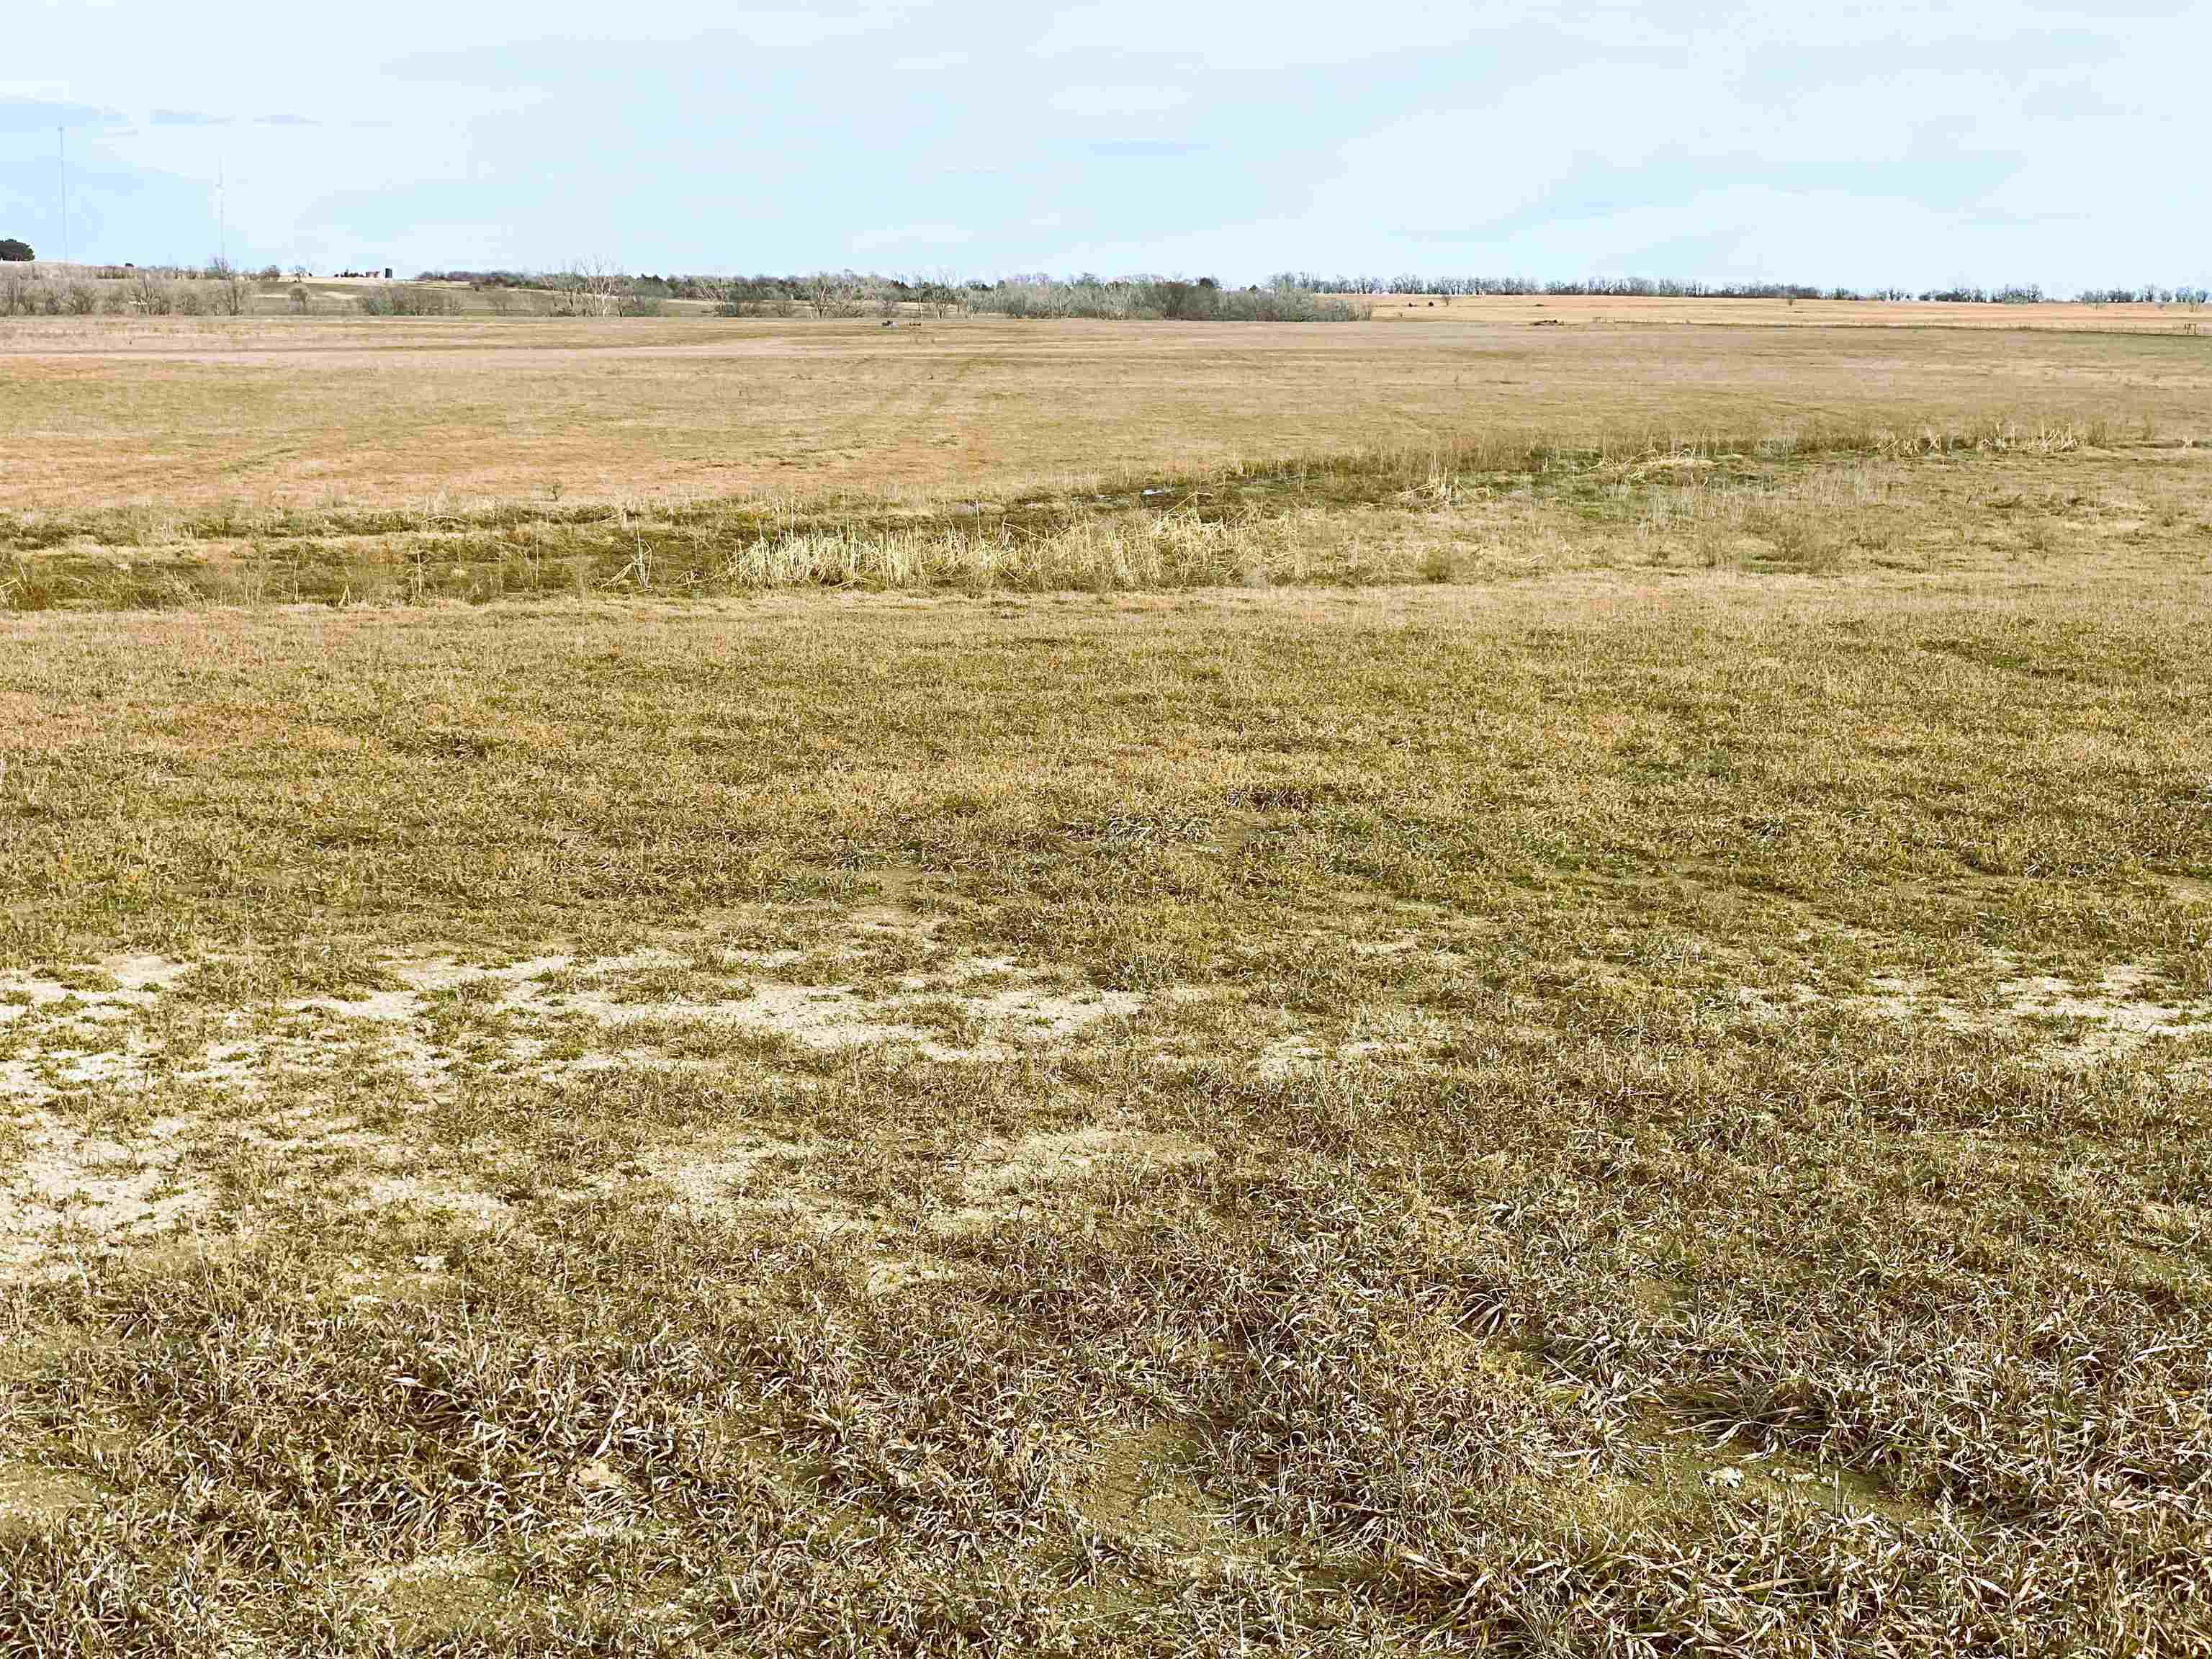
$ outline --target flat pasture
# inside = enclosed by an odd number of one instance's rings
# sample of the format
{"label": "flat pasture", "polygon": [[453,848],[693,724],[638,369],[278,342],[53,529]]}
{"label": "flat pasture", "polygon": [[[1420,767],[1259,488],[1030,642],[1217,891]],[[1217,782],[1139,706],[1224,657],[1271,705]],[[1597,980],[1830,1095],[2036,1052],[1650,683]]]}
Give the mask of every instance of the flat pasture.
{"label": "flat pasture", "polygon": [[[871,320],[373,319],[15,319],[0,322],[0,513],[62,514],[92,507],[379,507],[541,500],[801,499],[830,494],[928,501],[1380,447],[1431,447],[1504,431],[1575,445],[1845,425],[1954,429],[1991,421],[2087,422],[2187,432],[2212,408],[2212,343],[2170,333],[1722,326],[1739,302],[1705,302],[1710,325],[1629,325],[1583,301],[1538,313],[1521,301],[1483,301],[1413,329],[1382,324],[1208,325],[908,319],[894,330]],[[1543,314],[1577,319],[1559,329],[1528,325]]]}

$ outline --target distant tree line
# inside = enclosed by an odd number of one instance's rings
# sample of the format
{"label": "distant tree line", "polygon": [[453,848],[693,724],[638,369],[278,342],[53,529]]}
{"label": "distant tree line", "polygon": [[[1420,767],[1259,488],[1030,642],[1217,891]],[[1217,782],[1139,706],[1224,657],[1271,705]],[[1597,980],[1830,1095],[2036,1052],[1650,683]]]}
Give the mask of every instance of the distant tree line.
{"label": "distant tree line", "polygon": [[[1990,289],[1962,286],[1917,291],[1899,287],[1865,290],[1781,283],[1715,283],[1633,277],[1614,277],[1567,280],[1486,276],[1434,277],[1409,274],[1384,277],[1285,271],[1271,278],[1270,287],[1318,294],[1373,295],[1385,293],[1449,298],[1464,295],[1640,297],[1881,301],[1917,301],[1997,304],[2044,303],[2063,300],[2036,284],[2015,284]],[[2210,296],[2204,287],[2152,285],[2086,290],[2072,297],[2075,302],[2099,304],[2204,304]]]}
{"label": "distant tree line", "polygon": [[[1335,321],[1370,315],[1372,296],[1391,294],[1433,297],[1522,295],[2029,304],[2066,299],[2034,284],[1861,290],[1779,283],[1721,283],[1626,277],[1567,281],[1513,277],[1382,277],[1282,271],[1262,284],[1237,287],[1211,276],[1018,274],[992,280],[836,271],[738,276],[627,273],[599,260],[552,272],[501,269],[425,270],[414,281],[358,290],[338,302],[365,315],[457,316],[462,308],[450,284],[476,289],[494,313],[605,317],[660,315],[671,301],[704,305],[727,317],[904,318],[974,313],[1012,318],[1251,321]],[[217,259],[203,267],[33,264],[27,244],[0,238],[0,315],[119,313],[244,315],[254,288],[282,287],[287,276],[273,264],[249,273]],[[2094,288],[2072,295],[2070,302],[2094,305],[2205,305],[2212,295],[2203,285]],[[303,265],[290,271],[289,304],[302,314],[316,308]]]}
{"label": "distant tree line", "polygon": [[[777,276],[623,275],[614,278],[623,299],[635,301],[677,300],[712,304],[730,315],[895,315],[914,305],[944,314],[960,310],[1012,316],[1083,316],[1183,319],[1305,319],[1335,314],[1291,296],[1571,296],[2030,304],[2066,301],[2036,284],[1870,289],[1765,282],[1723,283],[1638,277],[1540,279],[1530,277],[1334,275],[1294,270],[1279,271],[1262,285],[1237,288],[1212,277],[1019,274],[991,281],[864,274],[847,270]],[[456,270],[423,272],[420,280],[467,283],[480,289],[562,291],[583,285],[576,271]],[[2202,286],[2151,284],[2093,289],[2071,296],[2073,303],[2204,305],[2212,295]]]}
{"label": "distant tree line", "polygon": [[[599,283],[618,299],[608,314],[626,313],[669,300],[709,303],[726,316],[900,317],[915,309],[939,316],[966,313],[1024,318],[1090,318],[1182,320],[1338,320],[1364,314],[1364,307],[1281,284],[1235,288],[1209,276],[1192,278],[1143,275],[1108,279],[1089,273],[1070,277],[1027,273],[992,281],[870,274],[845,270],[778,276],[599,275]],[[593,279],[576,271],[451,270],[422,272],[422,282],[462,283],[491,293],[530,291],[556,295],[588,292]]]}
{"label": "distant tree line", "polygon": [[46,266],[35,272],[15,269],[0,270],[0,316],[27,315],[246,315],[258,277],[217,258],[204,267]]}
{"label": "distant tree line", "polygon": [[2154,285],[2140,289],[2118,288],[2085,290],[2075,296],[2077,302],[2093,304],[2174,304],[2203,305],[2212,300],[2212,290],[2202,286],[2167,289]]}

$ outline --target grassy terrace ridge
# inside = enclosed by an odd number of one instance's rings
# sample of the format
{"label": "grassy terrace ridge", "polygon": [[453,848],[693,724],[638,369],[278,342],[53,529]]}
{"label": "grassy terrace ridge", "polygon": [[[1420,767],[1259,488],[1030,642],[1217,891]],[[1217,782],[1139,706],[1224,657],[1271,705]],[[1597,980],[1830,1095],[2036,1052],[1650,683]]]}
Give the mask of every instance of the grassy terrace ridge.
{"label": "grassy terrace ridge", "polygon": [[[23,514],[0,524],[0,609],[125,608],[216,603],[538,599],[608,590],[699,595],[811,585],[890,589],[1177,588],[1248,580],[1338,582],[1442,579],[1458,565],[1432,546],[1418,557],[1363,563],[1344,548],[1347,509],[1382,510],[1401,528],[1489,505],[1563,510],[1600,530],[1697,525],[1706,563],[1718,562],[1717,543],[1775,528],[1790,491],[1861,463],[2198,448],[2196,434],[2162,439],[2148,425],[1992,420],[1969,429],[1818,427],[1781,434],[1649,435],[1583,447],[1498,434],[1446,444],[1333,452],[926,505],[838,498],[561,503],[558,500],[398,507],[239,507],[169,515],[141,509]],[[1780,538],[1785,563],[1814,531],[1790,519]]]}

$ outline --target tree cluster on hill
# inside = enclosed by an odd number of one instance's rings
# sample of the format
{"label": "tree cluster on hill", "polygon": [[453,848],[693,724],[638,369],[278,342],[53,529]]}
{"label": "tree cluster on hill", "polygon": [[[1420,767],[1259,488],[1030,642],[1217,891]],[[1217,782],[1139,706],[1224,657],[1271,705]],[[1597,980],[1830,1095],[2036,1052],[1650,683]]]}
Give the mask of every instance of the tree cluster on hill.
{"label": "tree cluster on hill", "polygon": [[16,238],[0,238],[0,262],[16,263],[27,263],[35,260],[36,255],[30,245]]}

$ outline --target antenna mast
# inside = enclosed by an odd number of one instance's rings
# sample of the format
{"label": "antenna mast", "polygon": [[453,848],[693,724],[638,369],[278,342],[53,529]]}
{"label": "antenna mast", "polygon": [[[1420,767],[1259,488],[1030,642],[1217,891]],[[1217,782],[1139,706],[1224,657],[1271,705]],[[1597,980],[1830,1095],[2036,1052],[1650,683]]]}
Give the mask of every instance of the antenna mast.
{"label": "antenna mast", "polygon": [[70,246],[68,205],[66,162],[66,126],[58,125],[58,174],[59,188],[64,256],[64,264],[70,263]]}

